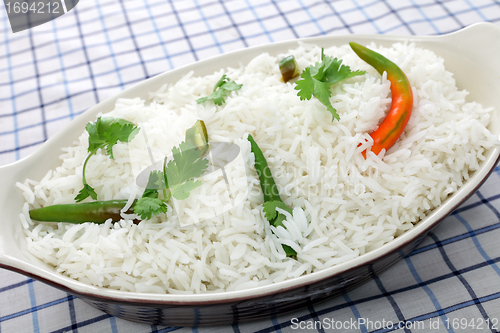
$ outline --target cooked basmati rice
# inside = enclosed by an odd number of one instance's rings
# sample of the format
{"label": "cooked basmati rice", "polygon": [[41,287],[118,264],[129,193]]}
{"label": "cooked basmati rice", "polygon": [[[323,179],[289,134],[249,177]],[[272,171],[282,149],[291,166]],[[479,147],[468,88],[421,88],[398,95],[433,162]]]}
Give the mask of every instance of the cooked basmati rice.
{"label": "cooked basmati rice", "polygon": [[[340,116],[340,121],[332,121],[331,115],[318,100],[300,101],[293,83],[285,84],[279,81],[278,58],[264,53],[240,68],[229,68],[204,77],[195,77],[190,73],[173,85],[165,85],[150,94],[150,100],[120,99],[108,116],[124,118],[139,125],[142,132],[130,144],[118,143],[114,148],[114,161],[100,152],[88,161],[86,179],[96,190],[99,200],[129,199],[129,205],[143,193],[135,181],[139,172],[151,164],[147,144],[155,161],[170,155],[173,147],[184,139],[184,131],[200,118],[206,123],[211,141],[232,142],[241,148],[240,156],[225,167],[228,186],[220,170],[201,177],[204,184],[192,192],[187,200],[170,202],[168,213],[135,224],[131,221],[135,216],[122,214],[123,220],[116,223],[92,224],[38,223],[31,221],[27,210],[53,204],[72,203],[82,184],[82,166],[87,154],[87,132],[83,133],[74,145],[63,150],[61,166],[51,171],[40,181],[27,180],[19,186],[27,201],[20,216],[29,252],[54,267],[57,272],[88,284],[120,290],[154,293],[198,293],[245,289],[293,278],[348,261],[385,244],[411,228],[461,186],[484,158],[484,152],[498,143],[487,129],[493,109],[466,100],[467,92],[458,90],[453,75],[445,70],[443,60],[430,51],[418,48],[414,44],[398,43],[391,48],[371,47],[396,62],[408,76],[414,92],[414,110],[404,133],[389,151],[363,159],[361,152],[371,144],[369,133],[376,129],[391,103],[390,82],[361,60],[347,46],[327,48],[324,53],[340,58],[354,69],[366,70],[366,74],[333,86],[332,102]],[[287,217],[283,227],[269,226],[262,213],[263,199],[247,139],[248,134],[252,135],[263,150],[286,204],[294,208],[292,214],[282,211]],[[223,73],[244,87],[232,93],[220,107],[210,103],[196,104],[198,98],[209,94]],[[316,46],[303,44],[288,54],[294,54],[301,69],[319,60],[321,49]],[[297,253],[297,260],[287,258],[281,244],[291,246]]]}

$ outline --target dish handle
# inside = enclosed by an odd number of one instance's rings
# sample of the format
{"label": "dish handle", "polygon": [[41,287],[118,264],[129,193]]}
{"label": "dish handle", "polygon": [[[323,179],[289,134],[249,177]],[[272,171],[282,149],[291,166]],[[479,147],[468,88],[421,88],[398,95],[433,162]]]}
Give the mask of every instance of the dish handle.
{"label": "dish handle", "polygon": [[17,257],[21,253],[19,238],[22,237],[22,229],[18,214],[22,211],[22,206],[25,201],[22,191],[17,188],[16,183],[22,179],[26,169],[26,158],[11,164],[0,167],[0,264],[7,264],[6,257]]}
{"label": "dish handle", "polygon": [[12,198],[12,194],[17,190],[16,183],[18,180],[17,176],[23,168],[22,164],[23,160],[21,160],[11,164],[0,166],[0,212],[0,216],[3,217],[6,210],[10,210],[9,207],[10,198]]}

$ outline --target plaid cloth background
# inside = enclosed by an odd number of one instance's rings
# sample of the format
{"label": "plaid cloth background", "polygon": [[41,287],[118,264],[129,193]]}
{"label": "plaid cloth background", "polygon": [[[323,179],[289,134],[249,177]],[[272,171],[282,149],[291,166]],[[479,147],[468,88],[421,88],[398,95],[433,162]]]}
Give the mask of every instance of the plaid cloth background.
{"label": "plaid cloth background", "polygon": [[[31,153],[43,142],[79,114],[95,104],[142,80],[167,70],[211,56],[248,46],[301,37],[361,33],[410,35],[426,35],[447,33],[480,21],[500,23],[500,1],[486,0],[358,0],[346,1],[310,0],[82,0],[75,9],[55,20],[35,28],[15,34],[11,32],[5,9],[0,7],[0,165],[8,164]],[[339,298],[292,313],[265,320],[233,326],[210,328],[189,328],[161,327],[131,323],[108,315],[89,306],[78,299],[44,284],[9,271],[0,270],[0,332],[189,332],[289,332],[301,327],[312,332],[337,331],[358,332],[494,332],[500,331],[500,192],[500,171],[499,167],[474,196],[453,213],[421,246],[398,264],[365,285]],[[386,330],[379,325],[382,321],[402,322],[407,325]]]}

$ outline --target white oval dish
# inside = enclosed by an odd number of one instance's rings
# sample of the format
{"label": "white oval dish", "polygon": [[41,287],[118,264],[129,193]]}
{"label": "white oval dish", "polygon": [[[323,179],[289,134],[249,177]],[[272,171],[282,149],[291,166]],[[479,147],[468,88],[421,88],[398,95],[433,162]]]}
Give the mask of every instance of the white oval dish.
{"label": "white oval dish", "polygon": [[[283,53],[298,46],[298,40],[254,47],[225,54],[164,73],[143,82],[91,108],[47,141],[33,154],[12,164],[0,168],[0,217],[2,225],[0,232],[0,267],[12,270],[40,280],[78,296],[100,309],[123,318],[143,322],[176,325],[231,323],[270,315],[265,306],[275,308],[276,313],[295,309],[307,298],[318,301],[335,296],[370,279],[370,270],[380,272],[390,266],[416,246],[438,223],[473,193],[486,179],[497,164],[500,154],[500,147],[491,149],[481,166],[461,188],[412,229],[384,246],[345,263],[314,273],[278,283],[247,290],[207,294],[179,295],[168,294],[164,295],[124,292],[91,286],[71,279],[55,272],[53,268],[30,255],[27,251],[19,216],[24,199],[20,191],[15,189],[15,183],[29,178],[38,179],[57,166],[62,147],[70,145],[83,132],[86,123],[95,119],[96,115],[113,109],[116,99],[139,97],[147,99],[147,92],[155,90],[164,83],[173,83],[192,70],[196,76],[208,75],[219,69],[246,63],[262,52],[273,54]],[[500,68],[496,55],[500,54],[500,26],[488,23],[480,23],[451,34],[439,36],[404,36],[364,35],[330,36],[302,39],[301,41],[326,47],[355,41],[364,44],[374,42],[380,45],[389,46],[395,42],[409,41],[433,51],[445,60],[446,69],[453,73],[459,89],[465,89],[470,92],[469,99],[480,102],[484,106],[497,109],[489,129],[496,135],[500,135],[500,95],[492,92],[500,91]],[[199,319],[193,314],[201,309],[206,309]]]}

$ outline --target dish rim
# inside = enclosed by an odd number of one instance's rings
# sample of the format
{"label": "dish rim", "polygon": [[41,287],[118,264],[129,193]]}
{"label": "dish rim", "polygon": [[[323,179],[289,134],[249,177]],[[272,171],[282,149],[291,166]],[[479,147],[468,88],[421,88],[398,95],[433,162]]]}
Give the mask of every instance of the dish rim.
{"label": "dish rim", "polygon": [[[227,303],[267,296],[295,289],[339,275],[361,266],[367,265],[389,254],[398,250],[426,234],[472,195],[486,180],[500,160],[500,147],[496,146],[488,153],[488,157],[472,177],[441,205],[433,210],[426,218],[418,222],[415,227],[380,247],[341,264],[302,276],[263,286],[242,290],[193,294],[159,294],[122,291],[89,285],[42,267],[32,262],[28,262],[1,252],[0,246],[0,268],[8,269],[34,278],[56,287],[84,297],[96,298],[108,302],[123,302],[133,304],[144,304],[201,305]],[[5,170],[27,165],[46,149],[51,147],[74,129],[80,128],[109,105],[113,106],[117,98],[138,97],[132,94],[148,86],[160,86],[159,82],[173,83],[188,72],[192,71],[201,76],[198,69],[207,63],[209,68],[219,70],[218,66],[210,65],[215,62],[223,63],[225,58],[236,57],[243,58],[243,55],[266,52],[279,49],[283,52],[296,46],[300,43],[337,45],[347,39],[356,40],[371,39],[378,44],[382,41],[394,43],[404,41],[415,42],[447,40],[473,30],[494,29],[500,34],[500,27],[492,23],[478,23],[465,28],[445,35],[433,36],[364,35],[323,36],[278,42],[232,51],[174,69],[140,82],[112,97],[88,109],[39,147],[36,152],[16,162],[0,168]]]}

